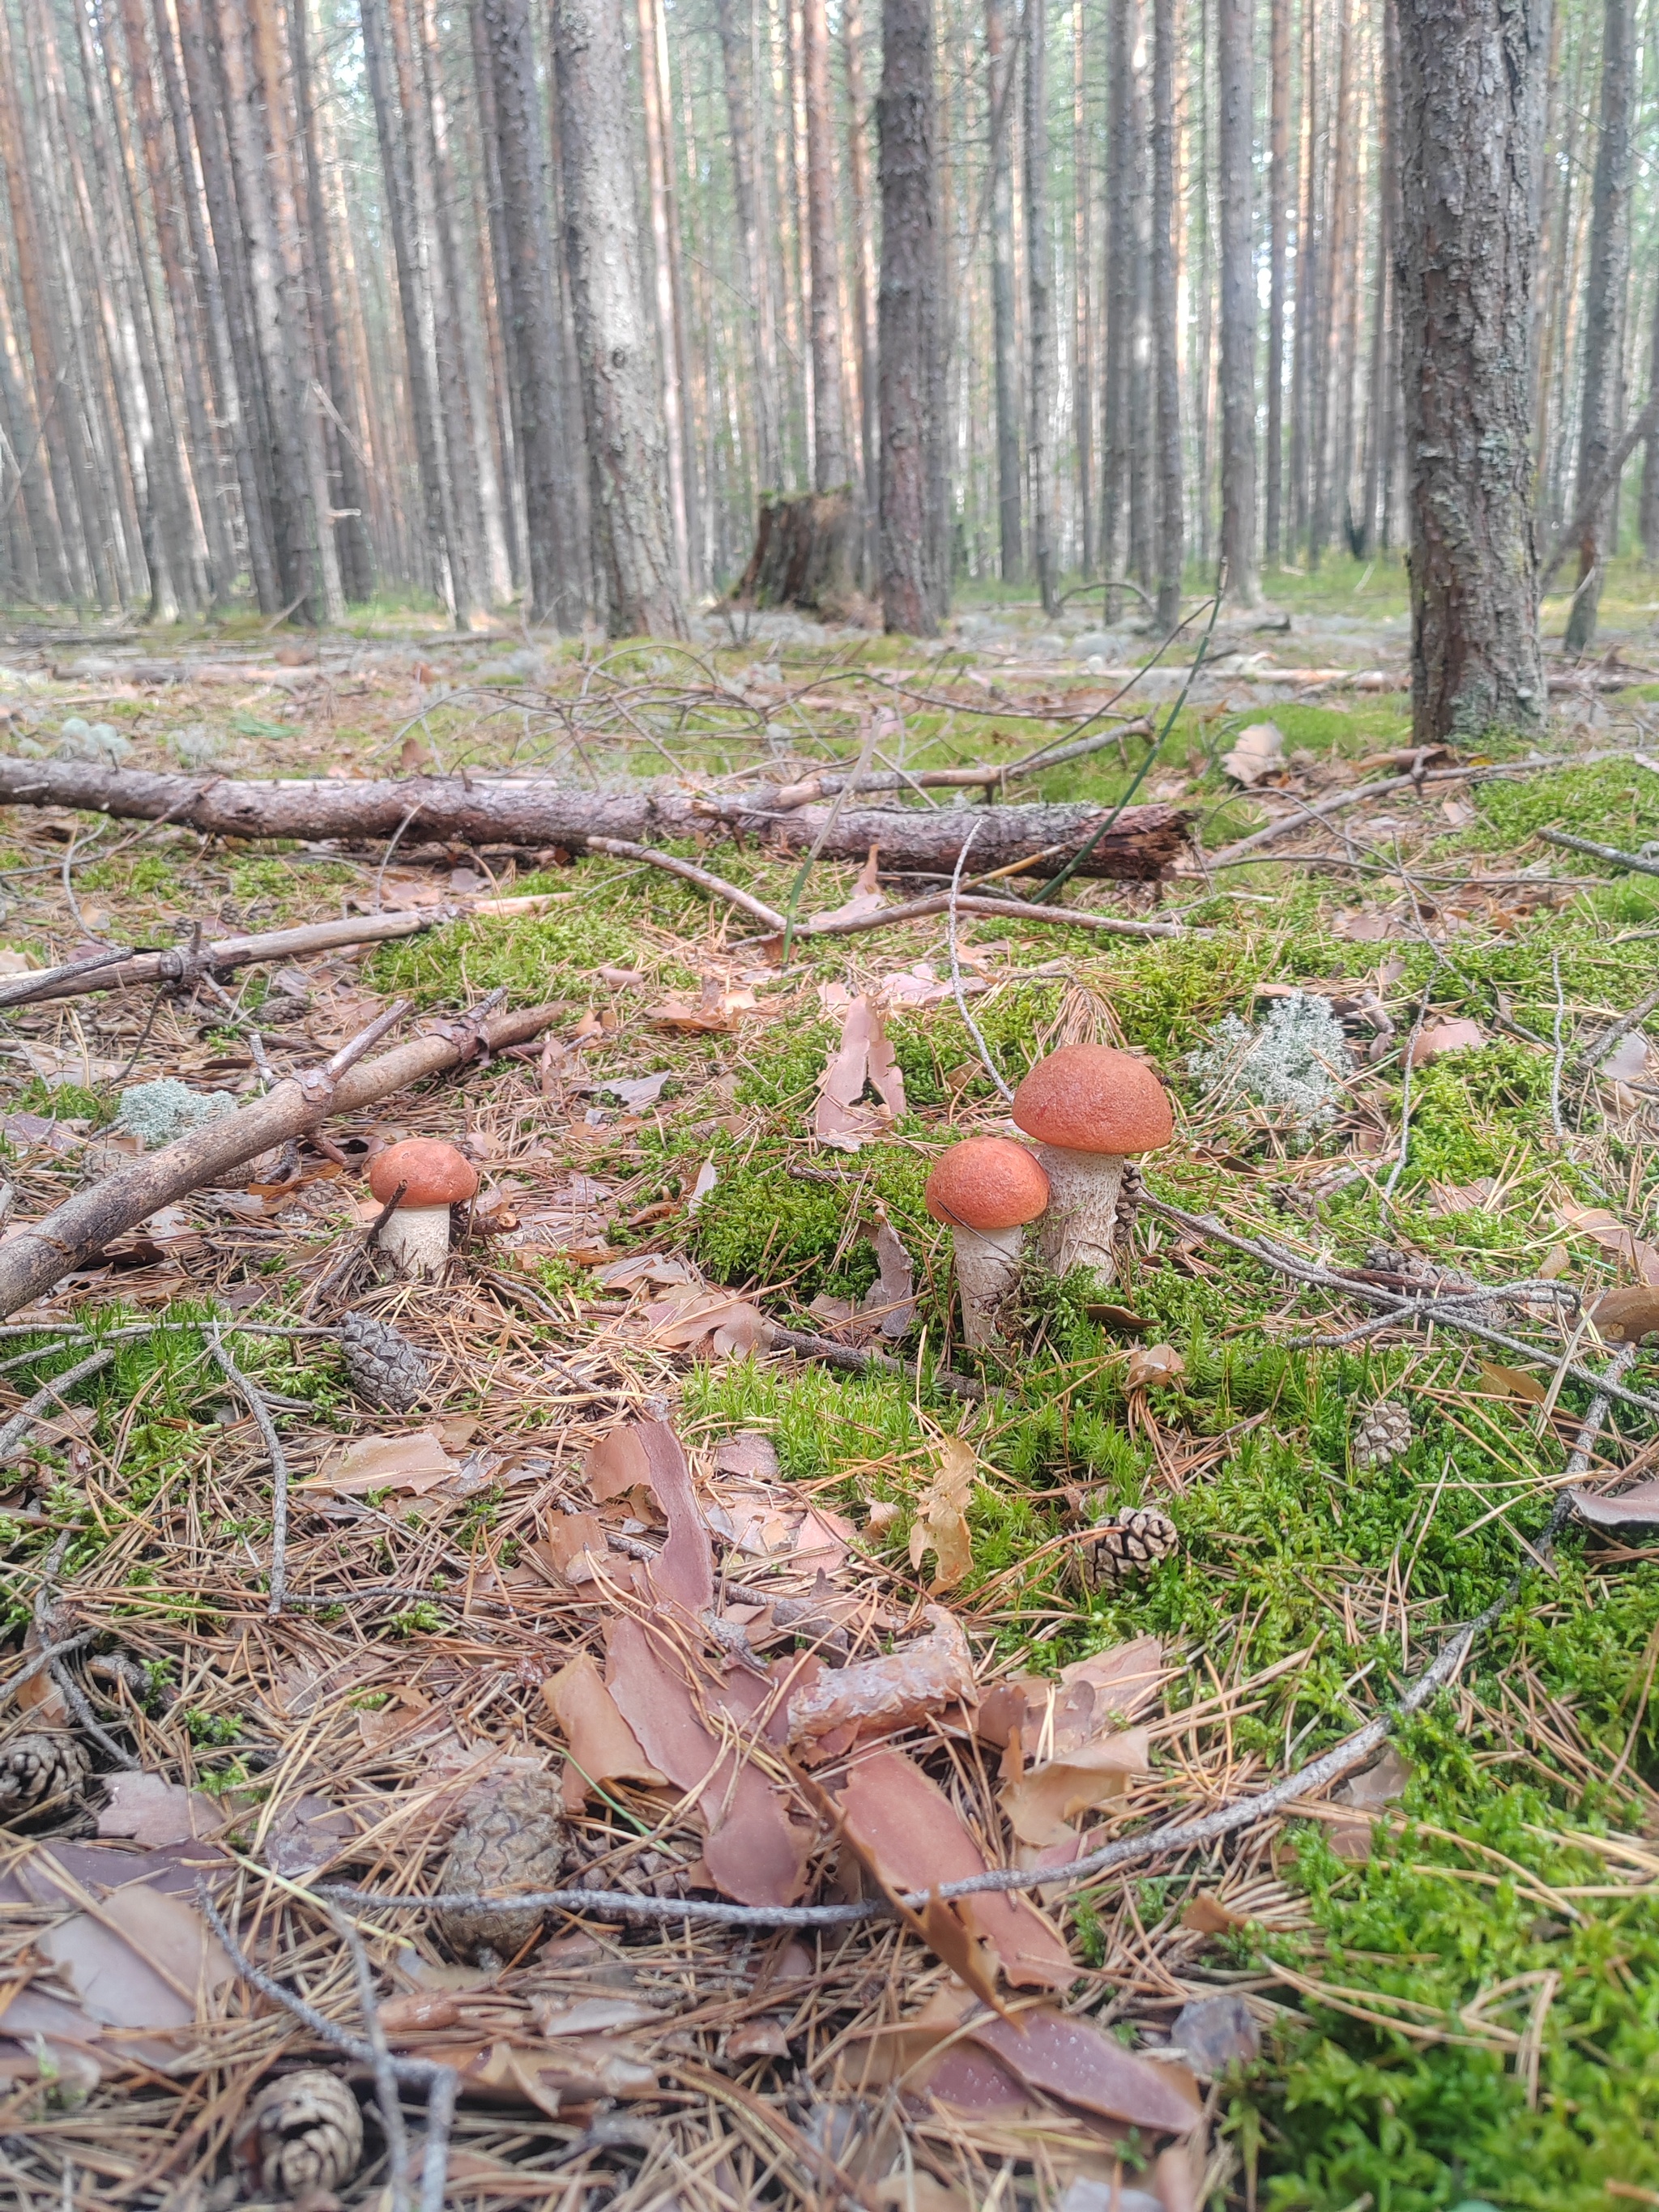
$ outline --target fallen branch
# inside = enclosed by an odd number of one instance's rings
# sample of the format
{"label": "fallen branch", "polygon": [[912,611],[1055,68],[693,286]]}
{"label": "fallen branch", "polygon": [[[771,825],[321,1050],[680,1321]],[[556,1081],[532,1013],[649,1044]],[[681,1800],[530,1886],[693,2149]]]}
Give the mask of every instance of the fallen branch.
{"label": "fallen branch", "polygon": [[848,1372],[861,1373],[877,1371],[897,1374],[914,1385],[920,1379],[950,1395],[975,1402],[982,1401],[988,1395],[984,1383],[941,1366],[923,1377],[915,1364],[885,1353],[842,1343],[836,1340],[798,1331],[766,1321],[764,1340],[769,1348],[784,1348]]}
{"label": "fallen branch", "polygon": [[473,906],[397,911],[153,951],[113,951],[21,976],[0,985],[0,1010],[100,990],[161,983],[185,985],[251,964],[298,958],[344,946],[379,942],[416,933],[457,919],[532,911],[548,903],[553,893],[476,902]]}
{"label": "fallen branch", "polygon": [[[808,852],[825,830],[829,806],[814,804],[769,812],[763,791],[716,799],[665,781],[599,793],[524,776],[416,777],[374,781],[337,778],[242,781],[114,769],[93,763],[0,759],[0,805],[58,806],[135,819],[167,820],[208,834],[237,838],[387,839],[404,827],[433,838],[580,852],[594,836],[643,843],[695,837],[719,823],[791,853]],[[862,860],[875,844],[895,871],[950,875],[970,818],[981,823],[977,852],[993,866],[1006,865],[1038,848],[1058,845],[1067,854],[1082,853],[1110,811],[1094,805],[1034,803],[975,808],[847,808],[835,823],[821,849],[823,859]],[[1127,811],[1088,857],[1088,874],[1130,880],[1156,880],[1179,858],[1188,844],[1188,815],[1175,806],[1149,805]]]}
{"label": "fallen branch", "polygon": [[205,1124],[76,1194],[40,1221],[18,1227],[0,1246],[0,1316],[16,1311],[75,1269],[95,1260],[110,1241],[158,1211],[337,1113],[352,1113],[406,1086],[460,1065],[482,1046],[493,1053],[531,1038],[556,1017],[557,1007],[542,1006],[493,1016],[481,1022],[450,1021],[364,1066],[356,1064],[405,1011],[401,1005],[392,1007],[322,1066],[283,1080],[264,1098]]}
{"label": "fallen branch", "polygon": [[1235,864],[1261,848],[1296,830],[1322,820],[1349,807],[1407,787],[1442,781],[1474,781],[1558,765],[1547,759],[1536,756],[1522,762],[1488,768],[1461,767],[1402,775],[1355,787],[1277,817],[1260,830],[1201,860],[1199,872]]}
{"label": "fallen branch", "polygon": [[1543,829],[1534,833],[1540,841],[1559,848],[1576,851],[1630,871],[1659,877],[1659,860],[1627,853],[1619,848],[1553,830]]}
{"label": "fallen branch", "polygon": [[1601,468],[1592,477],[1571,518],[1552,544],[1540,568],[1536,594],[1540,604],[1567,554],[1586,537],[1618,482],[1632,453],[1659,424],[1659,386],[1656,386],[1644,408],[1632,420],[1620,441],[1605,454]]}
{"label": "fallen branch", "polygon": [[9,1465],[21,1456],[33,1427],[54,1404],[62,1405],[64,1393],[76,1383],[108,1366],[117,1356],[114,1348],[105,1347],[48,1381],[0,1426],[0,1468]]}
{"label": "fallen branch", "polygon": [[272,1530],[268,1609],[272,1617],[282,1613],[286,1588],[289,1469],[270,1408],[264,1394],[248,1378],[224,1347],[218,1320],[214,1318],[209,1330],[209,1348],[216,1363],[245,1401],[259,1431],[272,1468]]}

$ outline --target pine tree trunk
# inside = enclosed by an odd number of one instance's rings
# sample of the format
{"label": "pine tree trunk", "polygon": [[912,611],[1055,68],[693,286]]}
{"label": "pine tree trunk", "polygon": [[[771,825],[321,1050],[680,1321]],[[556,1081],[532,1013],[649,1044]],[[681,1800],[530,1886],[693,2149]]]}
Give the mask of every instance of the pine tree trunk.
{"label": "pine tree trunk", "polygon": [[879,311],[881,596],[888,630],[930,637],[938,629],[937,579],[934,568],[933,482],[939,363],[939,252],[935,167],[934,37],[932,0],[884,0],[884,71],[878,106],[883,222]]}
{"label": "pine tree trunk", "polygon": [[405,123],[395,101],[395,61],[386,0],[362,0],[361,15],[366,76],[374,113],[386,191],[386,216],[392,242],[410,408],[422,495],[429,580],[445,600],[456,627],[465,627],[467,601],[464,554],[459,547],[435,386],[435,363],[429,349],[430,313],[418,234],[418,206]]}
{"label": "pine tree trunk", "polygon": [[656,331],[656,383],[663,423],[677,577],[681,592],[689,593],[690,531],[683,411],[687,394],[678,315],[669,206],[668,159],[665,142],[655,0],[637,0],[638,48],[642,99],[647,191],[652,242],[647,289],[654,301]]}
{"label": "pine tree trunk", "polygon": [[750,27],[739,21],[739,0],[716,0],[735,207],[741,252],[751,367],[757,489],[763,494],[781,489],[782,476],[778,425],[778,372],[775,325],[769,257],[763,252],[758,207],[752,100],[753,44]]}
{"label": "pine tree trunk", "polygon": [[371,599],[374,588],[374,562],[368,517],[368,495],[356,436],[332,252],[322,191],[322,173],[307,0],[289,0],[289,28],[300,131],[299,150],[303,179],[308,249],[314,277],[321,356],[328,395],[336,416],[331,447],[337,493],[336,538],[343,593],[348,603],[361,604]]}
{"label": "pine tree trunk", "polygon": [[278,614],[285,606],[276,524],[272,445],[252,299],[245,232],[240,221],[224,117],[222,93],[203,11],[203,0],[175,0],[181,58],[202,175],[206,216],[212,228],[213,263],[222,290],[225,340],[236,402],[235,447],[245,535],[256,599],[261,614]]}
{"label": "pine tree trunk", "polygon": [[564,192],[565,250],[571,285],[592,483],[592,525],[607,595],[606,621],[611,635],[686,635],[686,616],[675,581],[672,534],[665,495],[666,458],[653,401],[650,343],[644,311],[634,220],[626,69],[620,21],[611,0],[553,0],[552,14]]}
{"label": "pine tree trunk", "polygon": [[1313,499],[1313,433],[1315,364],[1318,325],[1317,128],[1319,92],[1318,51],[1315,33],[1316,0],[1303,0],[1301,114],[1298,137],[1300,174],[1297,240],[1291,441],[1291,537],[1296,549],[1311,550]]}
{"label": "pine tree trunk", "polygon": [[[1630,207],[1635,46],[1633,0],[1604,0],[1600,128],[1592,191],[1590,240],[1585,290],[1583,374],[1575,500],[1601,473],[1622,428],[1622,341],[1630,249]],[[1569,615],[1563,644],[1569,653],[1586,653],[1595,638],[1605,565],[1617,539],[1617,487],[1583,533],[1579,547],[1579,583]]]}
{"label": "pine tree trunk", "polygon": [[674,89],[664,0],[651,0],[654,31],[657,88],[664,166],[665,228],[676,375],[682,392],[679,433],[686,517],[687,579],[690,590],[701,592],[705,568],[701,551],[702,532],[696,420],[698,396],[694,374],[694,356],[684,273],[681,210],[675,158],[676,134]]}
{"label": "pine tree trunk", "polygon": [[1290,163],[1291,70],[1291,0],[1270,0],[1269,297],[1267,356],[1266,459],[1264,499],[1264,560],[1268,569],[1277,568],[1281,559],[1283,524],[1285,337],[1291,180]]}
{"label": "pine tree trunk", "polygon": [[1060,613],[1054,537],[1054,481],[1052,416],[1054,374],[1053,320],[1053,252],[1048,225],[1048,166],[1047,0],[1026,0],[1024,132],[1030,392],[1028,447],[1033,568],[1044,613],[1052,620]]}
{"label": "pine tree trunk", "polygon": [[1183,577],[1185,542],[1179,388],[1178,308],[1175,246],[1176,198],[1175,91],[1178,0],[1153,0],[1153,54],[1152,94],[1152,222],[1151,275],[1156,387],[1156,444],[1158,500],[1157,621],[1166,634],[1179,623]]}
{"label": "pine tree trunk", "polygon": [[[1645,441],[1639,514],[1639,536],[1644,558],[1650,566],[1659,566],[1659,429],[1654,430]],[[1655,286],[1652,326],[1649,349],[1648,387],[1650,394],[1659,392],[1659,285]]]}
{"label": "pine tree trunk", "polygon": [[[1395,64],[1386,19],[1379,86],[1376,240],[1372,305],[1373,321],[1368,381],[1364,484],[1358,552],[1364,559],[1384,533],[1382,518],[1388,506],[1384,475],[1391,456],[1393,364],[1392,337],[1395,307],[1392,264],[1395,216]],[[1391,11],[1393,0],[1385,0],[1385,19]]]}
{"label": "pine tree trunk", "polygon": [[1412,523],[1414,737],[1419,744],[1540,724],[1545,696],[1536,630],[1536,561],[1529,496],[1528,337],[1535,240],[1534,166],[1538,158],[1542,45],[1540,0],[1398,0],[1402,221],[1397,257]]}
{"label": "pine tree trunk", "polygon": [[835,134],[829,71],[829,33],[825,0],[801,0],[803,82],[805,111],[806,197],[814,411],[813,482],[816,491],[825,493],[844,487],[849,475],[842,396],[840,284],[834,148]]}
{"label": "pine tree trunk", "polygon": [[864,576],[873,574],[876,562],[876,489],[878,469],[878,363],[876,319],[877,280],[866,132],[867,97],[864,66],[865,30],[861,0],[843,0],[842,18],[848,109],[848,178],[855,250],[854,300],[858,338],[860,453],[865,541]]}
{"label": "pine tree trunk", "polygon": [[1228,597],[1244,608],[1257,604],[1255,529],[1255,350],[1256,308],[1252,216],[1253,0],[1218,0],[1218,149],[1220,210],[1220,356],[1222,548]]}
{"label": "pine tree trunk", "polygon": [[1130,338],[1128,451],[1129,541],[1127,568],[1147,593],[1156,581],[1157,547],[1156,404],[1151,278],[1152,204],[1150,167],[1151,106],[1144,11],[1138,7],[1133,71],[1131,91],[1133,305]]}
{"label": "pine tree trunk", "polygon": [[[574,528],[574,500],[565,462],[564,411],[574,403],[567,391],[548,220],[547,192],[528,0],[477,0],[487,40],[489,149],[499,173],[501,248],[496,272],[516,448],[522,479],[530,578],[527,612],[532,623],[552,622],[567,635],[580,629],[584,600],[583,563]],[[480,71],[481,100],[487,82]]]}
{"label": "pine tree trunk", "polygon": [[1123,607],[1121,583],[1128,562],[1133,421],[1130,388],[1138,253],[1134,231],[1134,198],[1139,151],[1135,142],[1133,63],[1135,0],[1108,0],[1108,172],[1105,329],[1101,531],[1101,565],[1106,585],[1105,617],[1109,623],[1121,618]]}
{"label": "pine tree trunk", "polygon": [[1004,582],[1018,581],[1024,571],[1019,368],[1016,308],[1012,142],[1013,121],[1012,77],[1007,34],[1007,0],[987,0],[986,15],[990,118],[990,212],[993,326],[995,386],[1000,572]]}
{"label": "pine tree trunk", "polygon": [[1076,529],[1079,566],[1084,579],[1092,578],[1095,568],[1094,439],[1094,354],[1091,301],[1092,216],[1093,179],[1087,116],[1088,47],[1084,0],[1073,0],[1073,344],[1072,369],[1073,439],[1077,507]]}

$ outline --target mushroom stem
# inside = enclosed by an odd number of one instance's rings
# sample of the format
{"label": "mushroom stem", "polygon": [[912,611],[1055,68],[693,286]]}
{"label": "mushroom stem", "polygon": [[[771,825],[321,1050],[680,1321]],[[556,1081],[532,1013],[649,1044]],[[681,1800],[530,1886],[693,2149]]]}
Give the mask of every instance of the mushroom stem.
{"label": "mushroom stem", "polygon": [[1050,1182],[1050,1202],[1040,1224],[1040,1253],[1047,1266],[1059,1277],[1079,1267],[1091,1271],[1104,1283],[1113,1279],[1115,1270],[1115,1234],[1119,1198],[1126,1161],[1124,1156],[1074,1151],[1038,1142],[1034,1148]]}
{"label": "mushroom stem", "polygon": [[447,1205],[422,1207],[398,1206],[379,1231],[378,1243],[398,1275],[415,1279],[434,1279],[442,1274],[450,1247],[450,1207]]}
{"label": "mushroom stem", "polygon": [[1018,1271],[1024,1231],[1020,1225],[1001,1229],[977,1230],[957,1224],[952,1230],[955,1265],[960,1296],[964,1341],[970,1346],[986,1346],[1003,1341],[1006,1332],[1000,1324],[1001,1305]]}

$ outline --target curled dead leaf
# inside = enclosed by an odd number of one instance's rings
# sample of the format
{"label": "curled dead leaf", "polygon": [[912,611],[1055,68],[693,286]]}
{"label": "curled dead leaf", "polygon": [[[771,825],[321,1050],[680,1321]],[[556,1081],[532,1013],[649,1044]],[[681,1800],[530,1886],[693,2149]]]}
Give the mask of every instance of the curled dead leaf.
{"label": "curled dead leaf", "polygon": [[1137,1347],[1129,1353],[1125,1368],[1125,1388],[1133,1392],[1173,1382],[1187,1371],[1182,1356],[1167,1343]]}
{"label": "curled dead leaf", "polygon": [[920,1503],[909,1534],[909,1554],[912,1568],[919,1570],[923,1558],[929,1550],[935,1555],[936,1572],[928,1589],[935,1595],[958,1584],[972,1568],[971,1535],[966,1516],[977,1462],[972,1449],[961,1439],[946,1437],[938,1444],[939,1472]]}
{"label": "curled dead leaf", "polygon": [[1410,1050],[1413,1066],[1423,1066],[1450,1053],[1485,1048],[1487,1040],[1478,1022],[1468,1018],[1458,1018],[1425,1025]]}
{"label": "curled dead leaf", "polygon": [[1249,789],[1283,767],[1284,738],[1278,727],[1270,722],[1251,725],[1240,732],[1231,749],[1221,757],[1220,765],[1231,778]]}
{"label": "curled dead leaf", "polygon": [[1616,1288],[1602,1295],[1592,1310],[1596,1329],[1606,1340],[1620,1343],[1640,1343],[1659,1330],[1659,1286],[1645,1284]]}

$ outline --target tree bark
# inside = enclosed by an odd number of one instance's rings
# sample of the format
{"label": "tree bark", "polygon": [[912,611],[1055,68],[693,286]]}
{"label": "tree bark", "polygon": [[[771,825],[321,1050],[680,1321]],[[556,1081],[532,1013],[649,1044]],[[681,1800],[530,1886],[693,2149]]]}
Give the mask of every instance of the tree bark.
{"label": "tree bark", "polygon": [[1167,634],[1180,620],[1185,546],[1180,406],[1175,225],[1176,220],[1175,85],[1178,0],[1155,0],[1152,80],[1152,223],[1151,276],[1156,386],[1156,432],[1158,520],[1157,621]]}
{"label": "tree bark", "polygon": [[842,395],[840,276],[836,197],[834,117],[830,94],[826,0],[801,0],[807,183],[807,218],[814,405],[813,489],[823,494],[845,486],[849,475]]}
{"label": "tree bark", "polygon": [[1087,118],[1088,50],[1084,0],[1073,0],[1073,412],[1077,492],[1077,533],[1079,570],[1085,580],[1092,577],[1095,567],[1093,322],[1091,303],[1092,215],[1093,179]]}
{"label": "tree bark", "polygon": [[1402,221],[1397,258],[1411,502],[1414,738],[1419,744],[1540,724],[1545,697],[1535,623],[1536,561],[1529,494],[1528,343],[1536,228],[1534,166],[1539,157],[1542,32],[1539,0],[1398,0]]}
{"label": "tree bark", "polygon": [[1268,568],[1277,568],[1281,560],[1283,521],[1285,339],[1291,179],[1290,164],[1291,66],[1291,0],[1270,0],[1269,297],[1267,356],[1266,463],[1264,502],[1264,559]]}
{"label": "tree bark", "polygon": [[690,395],[677,281],[677,254],[671,205],[670,163],[665,117],[665,73],[660,64],[658,0],[638,0],[639,62],[642,100],[647,188],[653,250],[650,258],[657,331],[657,386],[662,414],[677,576],[681,593],[690,595],[692,529],[684,411]]}
{"label": "tree bark", "polygon": [[1235,604],[1248,608],[1257,604],[1255,529],[1255,350],[1256,310],[1252,213],[1253,0],[1217,0],[1219,104],[1218,150],[1220,208],[1220,356],[1222,544],[1227,593]]}
{"label": "tree bark", "polygon": [[[404,843],[417,836],[577,852],[593,836],[661,843],[700,836],[755,838],[787,854],[817,849],[824,859],[864,860],[876,844],[889,871],[950,875],[971,831],[975,869],[991,870],[1043,852],[1060,867],[1111,820],[1112,808],[1083,802],[954,807],[848,805],[832,821],[830,804],[781,805],[779,788],[762,785],[738,793],[703,796],[672,780],[596,793],[529,777],[281,780],[256,782],[121,770],[79,762],[37,762],[0,757],[0,805],[73,807],[130,819],[164,819],[214,835],[239,837],[386,839],[402,829]],[[1155,880],[1187,850],[1188,816],[1178,807],[1145,805],[1126,808],[1081,863],[1081,874],[1115,880]]]}
{"label": "tree bark", "polygon": [[1054,271],[1047,185],[1048,164],[1047,29],[1048,0],[1025,0],[1025,40],[1024,151],[1030,373],[1028,447],[1033,566],[1043,611],[1052,621],[1060,613],[1054,533],[1054,477],[1052,416],[1054,374],[1053,317]]}
{"label": "tree bark", "polygon": [[634,220],[627,82],[620,21],[611,0],[553,0],[552,14],[564,189],[565,248],[573,300],[592,474],[593,529],[607,593],[606,621],[611,635],[685,636],[687,616],[676,582],[661,425],[653,403],[651,355],[644,312]]}
{"label": "tree bark", "polygon": [[[1659,566],[1659,428],[1645,440],[1639,514],[1639,535],[1644,558],[1650,566]],[[1656,285],[1649,351],[1648,378],[1650,396],[1659,395],[1659,285]]]}
{"label": "tree bark", "polygon": [[934,414],[939,379],[940,259],[935,169],[934,37],[932,0],[884,0],[884,72],[878,104],[883,218],[879,330],[881,447],[880,507],[882,604],[888,631],[932,637],[939,627],[933,490],[933,450],[939,429]]}
{"label": "tree bark", "polygon": [[[1604,0],[1600,128],[1592,190],[1590,239],[1584,301],[1584,360],[1577,480],[1580,493],[1598,474],[1620,427],[1623,408],[1623,334],[1629,271],[1632,142],[1635,49],[1633,0]],[[1596,508],[1579,543],[1579,586],[1571,607],[1564,640],[1565,651],[1582,654],[1594,642],[1607,558],[1617,540],[1617,485],[1605,505]]]}
{"label": "tree bark", "polygon": [[1007,0],[986,0],[986,28],[990,130],[990,215],[993,337],[995,392],[1000,574],[1004,582],[1018,582],[1024,572],[1019,361],[1016,307],[1012,142],[1013,118],[1012,58],[1008,49]]}
{"label": "tree bark", "polygon": [[1312,428],[1318,311],[1318,154],[1319,56],[1312,0],[1303,0],[1301,115],[1298,133],[1299,191],[1297,240],[1290,470],[1291,538],[1297,549],[1310,546],[1313,499]]}
{"label": "tree bark", "polygon": [[867,99],[864,68],[864,28],[862,0],[842,0],[842,22],[847,76],[848,174],[854,245],[854,302],[858,338],[860,457],[865,539],[864,575],[874,574],[876,548],[873,527],[876,517],[879,439],[878,416],[878,368],[876,322],[877,283],[866,137]]}
{"label": "tree bark", "polygon": [[551,620],[559,630],[571,634],[580,629],[584,599],[580,562],[570,521],[574,511],[574,489],[567,482],[562,415],[572,402],[565,389],[562,343],[550,252],[546,182],[527,0],[476,0],[487,33],[494,151],[499,168],[504,265],[498,268],[515,442],[522,474],[530,575],[528,613],[532,623]]}
{"label": "tree bark", "polygon": [[782,476],[777,412],[778,367],[775,323],[769,258],[762,248],[750,84],[753,65],[752,25],[739,19],[740,0],[716,0],[736,213],[741,251],[751,366],[757,490],[763,494],[781,489]]}
{"label": "tree bark", "polygon": [[1100,554],[1106,588],[1104,611],[1107,622],[1121,619],[1128,544],[1127,507],[1131,462],[1132,413],[1129,390],[1136,261],[1133,206],[1136,158],[1133,131],[1133,57],[1134,0],[1109,0],[1108,20],[1108,160],[1102,493]]}

